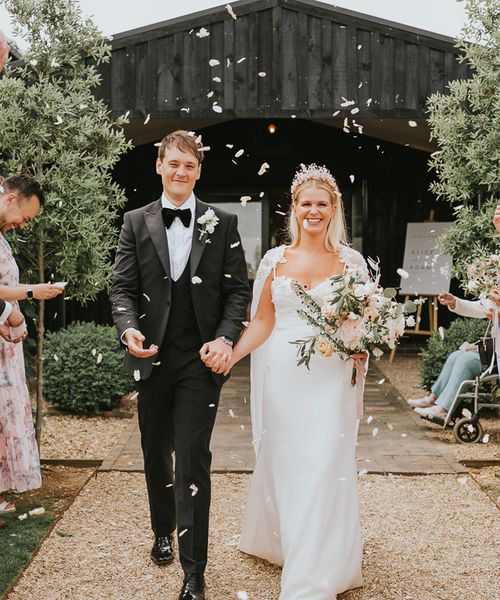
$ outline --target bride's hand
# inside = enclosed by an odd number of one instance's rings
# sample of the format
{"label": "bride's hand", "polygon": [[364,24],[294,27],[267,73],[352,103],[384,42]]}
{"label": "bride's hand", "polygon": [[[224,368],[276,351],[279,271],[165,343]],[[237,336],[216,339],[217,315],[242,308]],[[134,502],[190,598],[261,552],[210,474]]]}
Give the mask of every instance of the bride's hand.
{"label": "bride's hand", "polygon": [[223,373],[224,377],[225,375],[226,377],[234,365],[235,363],[234,359],[232,357],[231,360],[227,363],[226,368]]}

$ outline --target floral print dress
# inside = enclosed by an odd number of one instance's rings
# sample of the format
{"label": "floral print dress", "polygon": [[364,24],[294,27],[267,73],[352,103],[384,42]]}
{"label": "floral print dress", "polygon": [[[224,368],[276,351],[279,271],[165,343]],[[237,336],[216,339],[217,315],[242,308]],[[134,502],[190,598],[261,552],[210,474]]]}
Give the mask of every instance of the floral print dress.
{"label": "floral print dress", "polygon": [[[0,337],[0,493],[12,489],[20,492],[41,487],[40,463],[33,424],[30,399],[26,382],[22,343],[12,344]],[[19,285],[19,271],[12,254],[10,246],[4,237],[0,233],[0,285]]]}

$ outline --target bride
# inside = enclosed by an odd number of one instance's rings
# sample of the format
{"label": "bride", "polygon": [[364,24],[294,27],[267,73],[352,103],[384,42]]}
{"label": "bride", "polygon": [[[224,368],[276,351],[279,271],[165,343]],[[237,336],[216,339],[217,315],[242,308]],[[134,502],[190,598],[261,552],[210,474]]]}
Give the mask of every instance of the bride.
{"label": "bride", "polygon": [[[312,335],[312,330],[296,312],[302,306],[291,285],[294,279],[312,296],[321,299],[331,294],[330,276],[354,271],[367,275],[366,264],[362,256],[347,245],[341,196],[334,178],[326,168],[313,164],[302,167],[296,174],[291,187],[292,202],[289,218],[290,245],[273,248],[262,259],[255,283],[251,322],[234,348],[230,367],[251,352],[252,356],[251,395],[252,423],[256,453],[256,465],[250,485],[239,548],[244,552],[283,566],[280,600],[334,600],[339,593],[362,585],[361,565],[362,553],[355,454],[358,420],[355,389],[350,384],[354,360],[344,361],[335,355],[327,359],[313,355],[309,369],[297,365],[296,346],[289,342]],[[356,360],[363,361],[366,357],[360,354]]]}

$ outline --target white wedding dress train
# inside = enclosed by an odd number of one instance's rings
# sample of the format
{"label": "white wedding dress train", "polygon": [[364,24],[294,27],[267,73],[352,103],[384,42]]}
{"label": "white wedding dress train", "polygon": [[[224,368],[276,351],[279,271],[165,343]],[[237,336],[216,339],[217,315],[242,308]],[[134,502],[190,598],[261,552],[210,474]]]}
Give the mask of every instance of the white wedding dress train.
{"label": "white wedding dress train", "polygon": [[[283,566],[280,600],[334,600],[337,594],[362,585],[362,546],[359,516],[355,447],[358,427],[356,393],[350,384],[352,366],[337,357],[323,359],[313,355],[309,372],[304,365],[297,367],[296,346],[289,342],[311,335],[312,331],[296,312],[301,305],[287,277],[279,276],[273,280],[271,290],[276,313],[275,327],[266,345],[264,355],[254,357],[264,372],[252,378],[252,385],[261,386],[262,402],[259,406],[259,390],[255,389],[256,407],[252,406],[254,435],[258,447],[256,465],[250,485],[239,548],[244,552]],[[318,298],[330,293],[330,283],[326,280],[308,293]],[[271,250],[271,268],[283,255],[283,247]],[[350,254],[342,257],[348,266],[354,251],[346,249]]]}

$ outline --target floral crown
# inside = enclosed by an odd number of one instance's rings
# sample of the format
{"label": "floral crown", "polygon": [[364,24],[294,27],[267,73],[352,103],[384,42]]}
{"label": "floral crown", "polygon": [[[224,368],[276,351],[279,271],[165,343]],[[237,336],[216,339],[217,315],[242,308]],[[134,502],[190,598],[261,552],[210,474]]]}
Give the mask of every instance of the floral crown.
{"label": "floral crown", "polygon": [[295,174],[290,190],[293,197],[293,195],[297,187],[303,183],[310,180],[321,180],[328,184],[338,193],[337,185],[335,179],[329,170],[324,166],[320,166],[314,163],[307,165],[301,163],[300,168]]}

